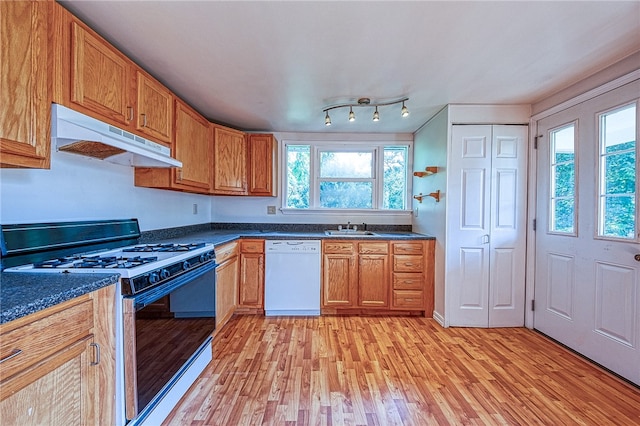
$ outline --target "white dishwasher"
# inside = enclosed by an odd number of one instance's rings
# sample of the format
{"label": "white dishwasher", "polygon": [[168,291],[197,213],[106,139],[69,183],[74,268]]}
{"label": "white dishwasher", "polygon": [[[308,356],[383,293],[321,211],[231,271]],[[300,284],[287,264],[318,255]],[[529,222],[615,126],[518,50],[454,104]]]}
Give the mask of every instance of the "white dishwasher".
{"label": "white dishwasher", "polygon": [[321,264],[321,245],[320,240],[266,240],[265,245],[266,256],[265,263],[265,316],[315,316],[320,315],[320,286]]}

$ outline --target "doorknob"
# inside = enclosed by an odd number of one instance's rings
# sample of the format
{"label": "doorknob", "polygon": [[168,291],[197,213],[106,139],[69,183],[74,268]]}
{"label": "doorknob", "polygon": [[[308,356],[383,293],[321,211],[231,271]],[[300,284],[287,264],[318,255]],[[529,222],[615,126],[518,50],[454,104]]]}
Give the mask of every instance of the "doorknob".
{"label": "doorknob", "polygon": [[640,262],[640,254],[636,254],[634,257],[635,260],[639,262]]}

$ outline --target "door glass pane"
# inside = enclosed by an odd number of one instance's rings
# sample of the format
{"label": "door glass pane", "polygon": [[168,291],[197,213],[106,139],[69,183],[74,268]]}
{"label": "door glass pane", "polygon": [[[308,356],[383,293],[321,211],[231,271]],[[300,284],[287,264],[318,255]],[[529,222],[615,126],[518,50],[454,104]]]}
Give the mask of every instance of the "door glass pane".
{"label": "door glass pane", "polygon": [[550,209],[549,232],[575,234],[575,216],[576,211],[575,200],[575,123],[550,131],[550,185]]}
{"label": "door glass pane", "polygon": [[326,181],[320,182],[320,206],[323,208],[340,208],[363,209],[370,209],[373,205],[373,189],[372,182]]}
{"label": "door glass pane", "polygon": [[600,115],[599,125],[600,145],[600,178],[599,193],[600,203],[598,213],[598,235],[605,237],[635,239],[636,229],[636,197],[635,193],[637,176],[636,169],[636,104],[631,104]]}
{"label": "door glass pane", "polygon": [[288,145],[286,154],[287,168],[287,181],[286,208],[309,208],[310,196],[309,197],[310,187],[310,145]]}

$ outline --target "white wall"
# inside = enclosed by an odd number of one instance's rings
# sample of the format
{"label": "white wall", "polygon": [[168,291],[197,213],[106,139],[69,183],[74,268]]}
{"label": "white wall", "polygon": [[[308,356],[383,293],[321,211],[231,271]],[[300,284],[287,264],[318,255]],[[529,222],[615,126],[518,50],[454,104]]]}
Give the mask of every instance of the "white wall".
{"label": "white wall", "polygon": [[445,237],[446,223],[447,179],[446,174],[449,120],[448,122],[448,107],[443,109],[432,118],[415,134],[414,143],[414,171],[424,170],[428,166],[438,166],[438,173],[421,178],[413,177],[413,194],[428,194],[439,189],[441,193],[441,200],[437,203],[433,197],[425,197],[422,203],[414,202],[413,231],[430,235],[436,238],[435,262],[434,317],[442,323],[444,318],[445,310],[445,294],[444,290],[445,282],[444,272],[445,268],[445,255],[446,241]]}
{"label": "white wall", "polygon": [[[356,224],[364,222],[373,224],[411,225],[411,215],[388,215],[378,212],[367,215],[357,215],[346,213],[324,213],[284,214],[279,210],[282,206],[282,180],[280,175],[279,177],[277,197],[249,197],[217,196],[213,199],[211,214],[213,222],[234,223],[282,223],[333,224],[350,222]],[[285,142],[305,142],[323,140],[352,142],[357,141],[389,141],[404,142],[413,140],[413,134],[355,134],[333,133],[274,133],[278,143],[278,160],[279,176],[283,171],[284,164],[282,148]],[[267,214],[267,206],[276,206],[276,215]]]}
{"label": "white wall", "polygon": [[[178,192],[134,187],[134,168],[118,165],[95,159],[52,150],[50,170],[13,169],[0,169],[0,223],[4,224],[126,218],[138,218],[142,231],[211,222],[211,197]],[[193,215],[193,204],[198,204],[198,213]]]}

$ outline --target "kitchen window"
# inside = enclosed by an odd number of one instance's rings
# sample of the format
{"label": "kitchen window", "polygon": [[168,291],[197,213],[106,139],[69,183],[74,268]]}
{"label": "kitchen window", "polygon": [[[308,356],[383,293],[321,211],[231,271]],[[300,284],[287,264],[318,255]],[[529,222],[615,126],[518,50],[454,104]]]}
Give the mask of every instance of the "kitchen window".
{"label": "kitchen window", "polygon": [[342,144],[323,142],[285,144],[285,153],[286,173],[283,209],[291,211],[342,211],[346,210],[404,212],[408,209],[409,160],[411,152],[411,144],[357,143]]}

